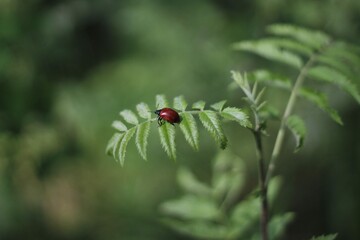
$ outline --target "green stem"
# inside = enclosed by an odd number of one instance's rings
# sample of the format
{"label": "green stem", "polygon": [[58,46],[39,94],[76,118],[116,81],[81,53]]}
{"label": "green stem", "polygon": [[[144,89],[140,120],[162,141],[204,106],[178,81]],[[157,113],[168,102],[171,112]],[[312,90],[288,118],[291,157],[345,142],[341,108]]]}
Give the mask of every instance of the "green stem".
{"label": "green stem", "polygon": [[270,159],[266,176],[266,180],[265,183],[267,187],[274,171],[276,162],[280,153],[284,139],[286,126],[286,122],[288,118],[291,114],[295,105],[298,94],[302,86],[308,72],[311,66],[314,62],[317,56],[316,54],[313,54],[303,68],[301,70],[297,78],[293,87],[286,107],[283,115],[278,133],[275,142],[272,154]]}
{"label": "green stem", "polygon": [[256,150],[258,161],[258,171],[259,183],[260,193],[261,205],[260,224],[260,228],[261,232],[262,240],[269,240],[268,229],[269,211],[267,193],[266,179],[265,162],[263,147],[262,142],[262,123],[260,122],[260,118],[256,109],[256,104],[251,107],[254,117],[255,127],[252,131],[255,139],[256,146]]}

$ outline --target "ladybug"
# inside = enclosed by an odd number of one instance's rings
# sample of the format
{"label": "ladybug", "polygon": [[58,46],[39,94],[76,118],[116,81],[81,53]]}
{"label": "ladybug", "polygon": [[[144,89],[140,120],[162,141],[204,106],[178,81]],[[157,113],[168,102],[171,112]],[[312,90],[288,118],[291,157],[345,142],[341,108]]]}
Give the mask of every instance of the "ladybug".
{"label": "ladybug", "polygon": [[174,126],[175,126],[174,123],[179,123],[181,122],[181,118],[178,113],[178,112],[170,108],[164,108],[160,109],[153,112],[158,115],[158,122],[159,126],[161,126],[165,123],[164,121],[168,122]]}

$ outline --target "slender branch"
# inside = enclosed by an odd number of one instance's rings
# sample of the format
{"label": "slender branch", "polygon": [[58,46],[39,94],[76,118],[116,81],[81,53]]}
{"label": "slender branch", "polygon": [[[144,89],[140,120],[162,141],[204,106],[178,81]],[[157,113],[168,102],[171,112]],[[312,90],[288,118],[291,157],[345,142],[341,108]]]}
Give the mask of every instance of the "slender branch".
{"label": "slender branch", "polygon": [[265,183],[266,179],[265,162],[263,147],[262,142],[262,129],[263,127],[260,118],[258,114],[257,107],[255,101],[251,107],[254,116],[255,126],[252,131],[255,139],[256,147],[256,152],[258,160],[258,172],[259,182],[260,194],[261,204],[260,227],[262,240],[269,240],[268,233],[268,227],[269,213],[267,193],[267,187]]}
{"label": "slender branch", "polygon": [[258,161],[258,165],[259,185],[260,189],[261,207],[260,226],[261,230],[262,240],[268,240],[268,227],[269,211],[268,207],[267,188],[266,182],[265,162],[263,150],[262,141],[261,135],[262,135],[260,127],[256,127],[256,128],[253,132],[255,138],[256,146]]}
{"label": "slender branch", "polygon": [[298,93],[302,86],[308,72],[310,68],[316,59],[318,55],[317,54],[313,54],[301,70],[296,80],[294,85],[282,118],[280,126],[275,142],[272,154],[269,162],[268,169],[266,175],[266,179],[265,184],[267,187],[274,171],[276,162],[280,153],[284,139],[286,126],[286,122],[288,118],[292,112],[295,105]]}

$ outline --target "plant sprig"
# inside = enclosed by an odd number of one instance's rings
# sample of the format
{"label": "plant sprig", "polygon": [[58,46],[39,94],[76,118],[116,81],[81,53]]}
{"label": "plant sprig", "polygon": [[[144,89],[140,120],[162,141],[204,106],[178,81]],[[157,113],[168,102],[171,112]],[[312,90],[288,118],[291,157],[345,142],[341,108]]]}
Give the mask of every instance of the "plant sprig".
{"label": "plant sprig", "polygon": [[[227,139],[220,122],[220,117],[229,120],[237,122],[244,127],[251,127],[251,123],[248,119],[248,115],[241,109],[233,107],[224,107],[227,101],[221,101],[211,105],[211,109],[205,109],[206,102],[200,101],[194,103],[191,110],[187,110],[188,104],[183,96],[179,96],[174,98],[172,107],[177,110],[182,120],[180,124],[180,129],[189,145],[195,150],[199,150],[199,138],[198,127],[194,115],[198,115],[201,123],[219,145],[221,149],[227,148]],[[106,149],[106,153],[112,156],[123,165],[125,161],[125,155],[128,142],[135,136],[135,141],[137,149],[141,157],[145,160],[147,159],[147,145],[151,127],[151,123],[158,119],[151,117],[151,111],[149,107],[146,103],[139,103],[136,107],[137,115],[132,111],[127,109],[120,112],[120,116],[123,118],[124,122],[120,120],[116,120],[112,123],[112,127],[116,130],[109,142]],[[158,128],[161,143],[165,151],[170,158],[176,159],[176,148],[175,141],[176,127],[166,123]],[[164,95],[156,95],[156,104],[159,109],[171,106]],[[138,116],[144,120],[140,121]]]}

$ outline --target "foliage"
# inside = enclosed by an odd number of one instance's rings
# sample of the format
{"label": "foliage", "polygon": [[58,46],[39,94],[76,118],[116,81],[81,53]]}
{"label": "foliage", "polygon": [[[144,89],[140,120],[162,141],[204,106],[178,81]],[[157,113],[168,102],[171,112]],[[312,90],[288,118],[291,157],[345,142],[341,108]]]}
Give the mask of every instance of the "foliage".
{"label": "foliage", "polygon": [[[213,162],[212,179],[210,185],[199,181],[191,171],[185,168],[180,168],[177,175],[178,183],[184,192],[183,196],[173,200],[166,201],[159,207],[164,216],[162,221],[169,226],[180,233],[200,239],[261,239],[258,230],[259,200],[259,196],[254,192],[245,195],[243,187],[245,185],[246,167],[242,159],[226,151],[218,154]],[[294,218],[294,213],[275,214],[272,218],[269,225],[271,239],[279,239],[284,232],[285,228]],[[272,180],[269,190],[271,193],[271,202],[273,202],[280,190],[281,184],[281,179],[277,177]],[[241,201],[237,202],[239,196],[243,196]]]}
{"label": "foliage", "polygon": [[[328,114],[330,118],[340,125],[343,124],[341,118],[335,109],[330,106],[326,95],[319,90],[315,88],[312,82],[319,81],[332,84],[337,86],[351,96],[360,104],[360,94],[354,82],[357,78],[359,71],[360,57],[359,59],[360,48],[344,42],[333,39],[328,35],[322,32],[303,28],[296,26],[285,24],[272,24],[267,29],[268,33],[275,36],[270,38],[266,37],[258,40],[254,40],[238,42],[233,44],[233,48],[237,50],[251,52],[275,62],[286,64],[296,69],[299,73],[297,78],[292,82],[289,77],[263,69],[254,70],[249,73],[249,81],[258,82],[267,86],[290,91],[295,95],[289,99],[288,106],[284,113],[283,122],[294,134],[296,141],[296,152],[302,146],[306,132],[304,121],[297,115],[289,116],[294,104],[291,102],[295,100],[297,95],[309,101]],[[306,77],[310,87],[306,87],[304,83]]]}
{"label": "foliage", "polygon": [[309,240],[334,240],[337,236],[337,234],[332,234],[328,235],[324,236],[326,235],[324,235],[317,237],[313,237]]}
{"label": "foliage", "polygon": [[[195,150],[199,150],[199,135],[197,125],[193,115],[198,115],[201,123],[219,145],[221,149],[225,149],[227,145],[227,139],[221,126],[219,116],[225,119],[238,122],[242,126],[247,127],[251,126],[247,115],[240,108],[228,107],[224,108],[225,101],[221,101],[210,106],[215,110],[205,109],[205,102],[201,101],[195,102],[192,106],[192,110],[186,112],[187,103],[183,96],[174,97],[173,107],[178,111],[181,118],[180,128],[190,146]],[[138,151],[143,159],[147,159],[146,151],[148,138],[150,130],[150,123],[156,121],[157,118],[151,118],[151,113],[150,109],[146,103],[139,103],[136,107],[138,115],[146,121],[140,122],[134,112],[130,110],[123,110],[120,113],[126,123],[134,125],[129,128],[120,120],[116,120],[112,123],[112,127],[117,131],[112,137],[109,142],[106,149],[106,153],[119,160],[122,166],[125,160],[125,155],[127,144],[136,132],[135,141]],[[158,131],[163,148],[170,158],[176,159],[175,134],[175,127],[169,124],[165,124],[158,127]],[[164,95],[156,95],[156,104],[158,108],[168,107],[169,103]]]}
{"label": "foliage", "polygon": [[[295,151],[299,150],[303,145],[306,134],[306,126],[301,117],[292,113],[298,96],[302,97],[311,102],[326,113],[338,124],[342,124],[342,120],[336,111],[330,106],[325,95],[313,85],[305,86],[305,79],[333,84],[351,95],[360,104],[360,94],[353,82],[358,73],[359,58],[352,52],[360,50],[348,44],[334,40],[325,33],[285,24],[275,24],[268,27],[268,32],[276,37],[239,42],[232,45],[234,49],[251,52],[275,62],[286,64],[298,71],[297,77],[292,81],[288,77],[276,74],[266,70],[256,70],[244,75],[236,71],[232,71],[232,77],[235,83],[242,91],[253,115],[252,124],[247,114],[238,108],[232,107],[223,108],[226,101],[221,101],[211,105],[212,110],[205,109],[205,101],[199,101],[193,104],[191,111],[186,111],[187,103],[182,96],[174,98],[173,107],[178,111],[181,118],[180,128],[184,135],[186,140],[194,150],[198,149],[199,134],[193,115],[197,114],[202,124],[223,150],[227,145],[227,139],[223,131],[219,117],[237,122],[242,126],[251,130],[255,138],[259,172],[259,196],[251,194],[233,206],[226,201],[233,201],[234,193],[239,193],[241,185],[233,186],[244,181],[241,177],[226,171],[220,173],[214,170],[212,186],[199,182],[189,170],[183,169],[179,171],[178,179],[179,183],[185,190],[185,195],[176,200],[165,202],[160,209],[170,217],[163,221],[179,232],[201,239],[268,239],[277,239],[284,231],[285,227],[293,218],[293,214],[276,215],[269,219],[268,201],[271,202],[274,192],[272,184],[274,180],[272,176],[284,139],[286,127],[292,131],[296,141]],[[120,114],[127,123],[135,126],[129,128],[119,120],[113,122],[112,126],[119,131],[115,133],[109,142],[106,152],[111,155],[123,165],[127,143],[137,131],[136,145],[141,156],[146,159],[147,138],[149,134],[150,124],[157,118],[151,118],[150,109],[145,103],[140,103],[137,108],[139,116],[143,117],[146,121],[140,123],[136,115],[130,110],[123,110]],[[258,91],[258,84],[264,84],[268,87],[284,89],[291,92],[283,114],[281,118],[263,98],[265,91],[265,87]],[[280,125],[271,156],[266,166],[262,140],[262,135],[267,135],[266,128],[267,122],[275,117],[280,120]],[[175,128],[168,123],[158,128],[161,144],[170,158],[176,159],[175,136]],[[159,109],[170,106],[164,95],[156,95],[156,104]],[[261,222],[261,232],[254,231],[254,224]],[[238,168],[232,163],[226,168],[232,171]],[[225,180],[234,177],[237,181]],[[331,235],[328,239],[333,239],[337,235]],[[220,178],[224,182],[215,182]],[[249,80],[253,83],[251,87]]]}

